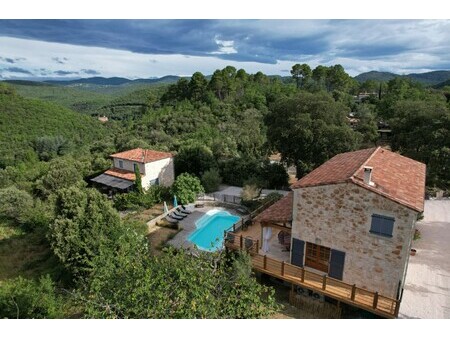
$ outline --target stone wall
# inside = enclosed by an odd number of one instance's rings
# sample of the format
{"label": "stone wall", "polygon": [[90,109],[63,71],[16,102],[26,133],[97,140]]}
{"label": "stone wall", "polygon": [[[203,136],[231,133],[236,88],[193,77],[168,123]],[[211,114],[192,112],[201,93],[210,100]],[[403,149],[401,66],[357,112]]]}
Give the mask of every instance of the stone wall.
{"label": "stone wall", "polygon": [[[370,191],[351,183],[340,184],[301,188],[294,190],[292,237],[346,252],[344,267],[343,281],[373,291],[377,291],[384,296],[397,297],[398,281],[404,281],[414,227],[417,213],[412,210]],[[393,237],[389,238],[370,233],[371,217],[373,213],[395,217]]]}

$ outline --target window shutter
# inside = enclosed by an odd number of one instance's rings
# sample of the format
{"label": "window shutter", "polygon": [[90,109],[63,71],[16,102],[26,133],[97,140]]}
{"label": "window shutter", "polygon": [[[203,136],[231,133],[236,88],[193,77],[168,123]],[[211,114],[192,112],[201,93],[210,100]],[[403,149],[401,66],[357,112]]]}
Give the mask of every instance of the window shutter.
{"label": "window shutter", "polygon": [[331,249],[330,263],[329,272],[329,276],[333,278],[335,278],[341,280],[343,279],[343,275],[345,258],[345,252],[344,252],[337,250]]}
{"label": "window shutter", "polygon": [[373,233],[388,237],[392,237],[393,233],[393,228],[395,220],[395,219],[391,217],[374,214],[373,213],[372,218],[370,232]]}
{"label": "window shutter", "polygon": [[296,238],[293,238],[292,244],[291,257],[291,264],[301,267],[303,267],[303,262],[304,252],[305,242]]}

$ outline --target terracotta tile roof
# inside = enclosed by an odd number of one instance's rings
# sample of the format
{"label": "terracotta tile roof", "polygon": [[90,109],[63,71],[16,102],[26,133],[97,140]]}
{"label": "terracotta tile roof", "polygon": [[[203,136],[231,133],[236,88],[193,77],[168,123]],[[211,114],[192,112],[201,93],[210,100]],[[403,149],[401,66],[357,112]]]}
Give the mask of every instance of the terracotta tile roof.
{"label": "terracotta tile roof", "polygon": [[[339,154],[323,164],[307,175],[299,180],[290,187],[294,189],[297,188],[340,183],[345,182],[352,182],[358,185],[417,211],[423,211],[425,188],[426,168],[425,164],[411,159],[385,149],[380,147]],[[375,184],[372,186],[364,183],[363,172],[363,166],[373,167],[371,181]]]}
{"label": "terracotta tile roof", "polygon": [[335,156],[296,182],[290,187],[293,189],[303,187],[322,185],[333,184],[347,181],[367,160],[378,148],[371,148],[369,149],[365,149],[352,152],[342,153]]}
{"label": "terracotta tile roof", "polygon": [[[135,176],[134,172],[127,171],[122,169],[114,168],[112,168],[108,170],[103,173],[105,174],[127,180],[133,181],[135,180]],[[142,174],[141,174],[142,177],[146,176]]]}
{"label": "terracotta tile roof", "polygon": [[352,181],[357,184],[384,196],[408,207],[420,212],[424,209],[425,184],[426,174],[426,165],[422,163],[401,155],[379,147],[363,166],[373,167],[371,181],[375,182],[373,187],[364,183],[364,177],[363,168],[361,168],[352,176]]}
{"label": "terracotta tile roof", "polygon": [[147,163],[167,158],[173,157],[172,153],[167,152],[163,152],[147,149],[137,148],[111,155],[110,157],[123,159],[143,163]]}
{"label": "terracotta tile roof", "polygon": [[288,194],[256,216],[254,220],[257,222],[275,222],[284,223],[292,221],[293,201],[293,192],[289,192]]}

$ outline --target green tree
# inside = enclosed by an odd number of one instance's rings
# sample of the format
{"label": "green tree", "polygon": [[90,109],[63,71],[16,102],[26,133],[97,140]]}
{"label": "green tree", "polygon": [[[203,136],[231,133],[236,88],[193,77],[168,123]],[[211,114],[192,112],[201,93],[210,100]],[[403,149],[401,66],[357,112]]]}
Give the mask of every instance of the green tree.
{"label": "green tree", "polygon": [[261,178],[266,184],[265,188],[274,189],[280,189],[287,188],[289,185],[288,180],[289,182],[289,177],[285,168],[282,164],[276,163],[264,163],[261,173]]}
{"label": "green tree", "polygon": [[376,115],[374,111],[374,107],[368,104],[359,104],[357,108],[357,113],[356,111],[355,117],[359,119],[355,130],[359,132],[364,136],[362,142],[368,146],[375,145],[379,137],[377,123],[376,119]]}
{"label": "green tree", "polygon": [[124,232],[118,212],[113,208],[111,203],[104,195],[93,189],[82,189],[75,187],[58,190],[56,201],[56,219],[49,226],[48,236],[53,252],[60,260],[75,276],[80,277],[87,276],[92,270],[94,257],[104,252],[108,254],[115,255],[114,251],[115,243]]}
{"label": "green tree", "polygon": [[204,188],[201,184],[201,182],[198,178],[187,173],[183,173],[177,177],[172,187],[172,194],[176,195],[179,200],[182,204],[187,204],[195,201],[198,194],[204,192]]}
{"label": "green tree", "polygon": [[201,176],[204,172],[216,166],[216,162],[212,152],[210,148],[204,145],[195,144],[193,145],[185,146],[181,148],[175,158],[175,171],[177,175],[183,173],[188,173],[193,174],[197,176]]}
{"label": "green tree", "polygon": [[28,319],[63,318],[64,316],[62,297],[57,294],[53,283],[48,275],[42,277],[37,281],[25,279],[21,277],[3,282],[0,291],[0,318],[22,319]]}
{"label": "green tree", "polygon": [[90,282],[88,291],[84,298],[85,302],[86,316],[90,318],[257,318],[269,316],[276,308],[273,290],[257,283],[252,274],[248,257],[227,257],[222,253],[201,253],[193,255],[186,251],[169,249],[157,258],[141,259],[132,254],[124,254],[119,257],[112,257],[100,260],[99,266]]}
{"label": "green tree", "polygon": [[404,155],[427,164],[427,185],[431,186],[435,186],[446,189],[450,189],[450,113],[449,109],[444,102],[438,101],[432,102],[412,100],[403,100],[397,102],[394,107],[395,117],[389,120],[392,130],[392,138],[391,145],[393,150],[398,151]]}
{"label": "green tree", "polygon": [[291,74],[293,78],[296,82],[297,88],[301,88],[312,75],[312,72],[310,66],[306,64],[296,64],[292,67],[291,72]]}
{"label": "green tree", "polygon": [[143,194],[144,193],[142,185],[142,180],[139,165],[135,165],[134,167],[135,179],[134,184],[138,193],[141,194]]}
{"label": "green tree", "polygon": [[266,117],[266,123],[268,127],[268,138],[270,145],[281,153],[284,161],[297,166],[297,177],[299,178],[327,160],[331,157],[339,153],[356,149],[360,142],[360,134],[353,131],[346,123],[346,109],[339,103],[334,101],[330,96],[322,94],[298,93],[297,97],[281,99],[273,105],[271,111]]}
{"label": "green tree", "polygon": [[188,88],[189,86],[189,97],[191,100],[198,101],[202,101],[206,98],[206,94],[208,82],[204,75],[203,74],[199,72],[195,72],[192,76],[189,83]]}
{"label": "green tree", "polygon": [[87,185],[83,180],[83,176],[82,163],[69,158],[56,158],[50,162],[49,169],[47,173],[40,179],[36,181],[35,188],[39,195],[46,197],[60,189],[76,186],[81,187]]}
{"label": "green tree", "polygon": [[13,221],[20,225],[24,223],[28,220],[28,213],[32,210],[33,206],[33,199],[30,194],[24,191],[20,190],[13,186],[0,190],[0,218],[5,218]]}
{"label": "green tree", "polygon": [[222,179],[219,172],[215,167],[204,172],[201,177],[201,181],[202,185],[207,193],[217,191],[222,181]]}

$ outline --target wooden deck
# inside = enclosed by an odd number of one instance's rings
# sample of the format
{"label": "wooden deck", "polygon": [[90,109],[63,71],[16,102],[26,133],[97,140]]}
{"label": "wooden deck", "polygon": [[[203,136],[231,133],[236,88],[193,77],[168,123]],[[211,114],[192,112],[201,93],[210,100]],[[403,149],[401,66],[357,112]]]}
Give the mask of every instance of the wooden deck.
{"label": "wooden deck", "polygon": [[380,295],[376,292],[372,292],[324,275],[308,271],[303,268],[270,258],[259,254],[259,241],[237,235],[231,232],[227,232],[225,244],[226,248],[232,250],[246,250],[251,256],[253,269],[286,281],[299,286],[306,288],[351,305],[371,312],[386,318],[397,318],[400,306],[400,302],[394,299]]}

